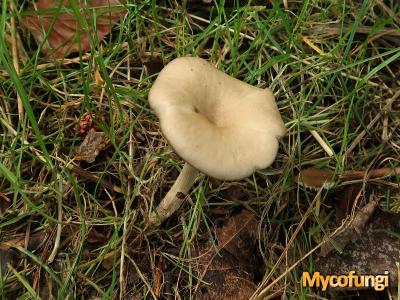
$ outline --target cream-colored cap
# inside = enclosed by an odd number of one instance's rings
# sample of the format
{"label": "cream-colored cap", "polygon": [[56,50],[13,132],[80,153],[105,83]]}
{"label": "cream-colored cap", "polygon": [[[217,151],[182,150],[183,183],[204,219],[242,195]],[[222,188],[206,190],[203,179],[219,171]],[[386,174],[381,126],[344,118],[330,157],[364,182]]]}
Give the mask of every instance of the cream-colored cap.
{"label": "cream-colored cap", "polygon": [[245,83],[225,74],[201,58],[183,57],[171,61],[160,73],[149,93],[149,102],[151,107],[160,119],[161,129],[165,137],[179,155],[188,163],[200,171],[212,177],[223,180],[235,180],[245,178],[257,170],[266,168],[274,161],[278,148],[278,138],[283,136],[286,132],[286,128],[281,118],[271,90],[258,88]]}

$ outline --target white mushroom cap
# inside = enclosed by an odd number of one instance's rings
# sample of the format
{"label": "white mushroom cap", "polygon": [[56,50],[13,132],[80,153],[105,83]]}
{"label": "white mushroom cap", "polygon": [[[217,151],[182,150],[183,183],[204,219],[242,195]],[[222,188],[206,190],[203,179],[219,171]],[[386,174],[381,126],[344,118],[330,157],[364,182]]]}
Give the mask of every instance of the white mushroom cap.
{"label": "white mushroom cap", "polygon": [[179,155],[188,163],[200,171],[212,177],[223,180],[235,180],[245,178],[257,170],[265,168],[273,162],[276,156],[278,148],[278,138],[286,134],[286,129],[280,115],[271,90],[258,88],[240,81],[220,71],[203,59],[191,57],[176,58],[166,66],[160,73],[149,93],[149,101],[150,105],[160,119],[161,129],[165,137]]}

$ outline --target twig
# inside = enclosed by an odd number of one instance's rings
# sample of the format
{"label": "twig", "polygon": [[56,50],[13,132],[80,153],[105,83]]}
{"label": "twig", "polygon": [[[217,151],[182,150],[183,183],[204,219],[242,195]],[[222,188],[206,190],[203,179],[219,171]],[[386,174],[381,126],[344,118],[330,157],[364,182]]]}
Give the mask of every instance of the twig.
{"label": "twig", "polygon": [[328,155],[330,157],[332,157],[334,153],[333,152],[332,150],[326,143],[322,138],[317,131],[313,130],[310,130],[310,132],[323,149]]}

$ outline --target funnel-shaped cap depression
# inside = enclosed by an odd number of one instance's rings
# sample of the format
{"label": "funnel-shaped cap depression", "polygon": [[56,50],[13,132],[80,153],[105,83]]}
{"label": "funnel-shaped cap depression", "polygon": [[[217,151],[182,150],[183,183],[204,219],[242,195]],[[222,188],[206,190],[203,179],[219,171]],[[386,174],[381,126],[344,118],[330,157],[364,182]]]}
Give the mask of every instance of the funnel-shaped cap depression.
{"label": "funnel-shaped cap depression", "polygon": [[162,132],[168,141],[179,155],[188,163],[202,172],[212,177],[223,180],[236,180],[249,176],[256,170],[265,168],[273,162],[276,156],[278,148],[278,139],[287,132],[278,110],[271,90],[254,87],[225,74],[201,58],[184,57],[176,59],[169,63],[160,73],[149,93],[149,99],[150,105],[160,119]]}

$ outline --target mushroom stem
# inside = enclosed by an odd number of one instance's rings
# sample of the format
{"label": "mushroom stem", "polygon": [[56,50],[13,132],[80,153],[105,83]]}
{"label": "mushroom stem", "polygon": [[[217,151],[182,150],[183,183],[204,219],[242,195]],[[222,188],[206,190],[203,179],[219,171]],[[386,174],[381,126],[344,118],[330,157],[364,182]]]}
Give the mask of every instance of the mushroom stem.
{"label": "mushroom stem", "polygon": [[155,212],[152,213],[149,219],[149,226],[158,226],[162,223],[176,211],[181,206],[185,199],[199,172],[199,171],[187,163],[185,163],[183,167],[181,172],[173,185],[169,191],[165,196],[157,207]]}

